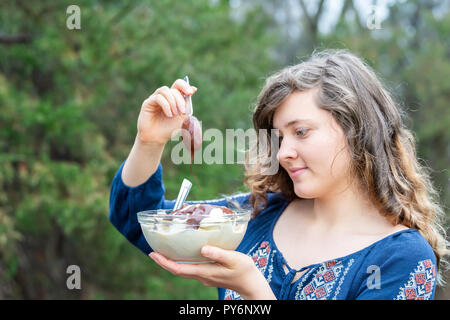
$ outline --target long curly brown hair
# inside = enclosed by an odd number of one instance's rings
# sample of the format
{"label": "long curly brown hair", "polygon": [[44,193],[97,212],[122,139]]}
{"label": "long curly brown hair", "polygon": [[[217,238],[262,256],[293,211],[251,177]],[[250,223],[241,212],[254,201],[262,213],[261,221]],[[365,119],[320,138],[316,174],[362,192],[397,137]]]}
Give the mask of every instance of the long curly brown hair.
{"label": "long curly brown hair", "polygon": [[[437,259],[440,275],[444,263],[449,266],[444,257],[450,252],[443,223],[445,213],[439,202],[439,194],[433,186],[428,169],[420,164],[417,158],[414,138],[410,130],[405,127],[403,118],[407,115],[394,101],[370,66],[353,54],[345,50],[327,50],[315,53],[307,60],[299,64],[287,67],[268,78],[258,97],[253,116],[254,130],[266,129],[268,133],[273,127],[273,117],[276,109],[293,91],[302,91],[317,88],[316,101],[318,106],[331,114],[344,131],[351,154],[351,172],[376,207],[393,225],[402,224],[418,230],[431,246]],[[271,152],[271,140],[268,136],[264,141],[258,140],[254,148],[262,148],[261,143],[270,144],[263,147],[268,151],[263,157],[272,159],[250,159],[249,154],[258,154],[250,151],[246,156],[244,182],[249,186],[251,193],[250,199],[255,215],[266,205],[268,192],[280,192],[290,200],[297,198],[294,192],[293,183],[286,171],[281,166],[275,175],[262,175],[264,164],[274,160],[275,152]],[[438,274],[438,285],[444,284],[442,277]]]}

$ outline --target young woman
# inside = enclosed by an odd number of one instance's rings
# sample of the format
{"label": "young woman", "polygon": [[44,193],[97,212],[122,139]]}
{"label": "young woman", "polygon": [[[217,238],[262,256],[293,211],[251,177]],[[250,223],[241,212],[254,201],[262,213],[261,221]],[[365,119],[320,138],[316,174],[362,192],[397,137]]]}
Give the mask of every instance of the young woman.
{"label": "young woman", "polygon": [[437,194],[425,170],[417,161],[413,136],[403,124],[401,113],[370,67],[353,54],[345,51],[326,51],[313,54],[307,61],[286,68],[268,78],[259,96],[253,119],[255,129],[277,129],[279,140],[278,152],[271,152],[270,139],[265,139],[269,145],[267,157],[277,158],[281,167],[275,175],[263,175],[263,166],[246,164],[245,181],[251,192],[217,200],[197,201],[227,206],[231,203],[252,207],[255,217],[249,222],[246,234],[235,252],[209,246],[202,248],[202,254],[217,262],[208,264],[178,264],[153,251],[145,241],[135,213],[143,210],[173,207],[174,201],[165,200],[160,161],[164,146],[185,119],[185,104],[182,94],[192,95],[197,89],[178,79],[172,86],[157,89],[142,105],[138,121],[138,133],[132,150],[114,178],[111,189],[110,220],[127,239],[164,268],[176,275],[201,281],[205,285],[218,287],[219,299],[434,299],[436,283],[443,283],[437,268],[445,262],[443,258],[449,251],[441,223],[444,213],[437,200]]}

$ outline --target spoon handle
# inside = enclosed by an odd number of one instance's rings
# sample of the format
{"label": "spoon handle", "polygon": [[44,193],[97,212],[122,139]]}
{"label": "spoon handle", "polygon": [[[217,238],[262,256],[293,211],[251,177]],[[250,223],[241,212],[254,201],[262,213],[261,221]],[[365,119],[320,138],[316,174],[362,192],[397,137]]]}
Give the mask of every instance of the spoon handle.
{"label": "spoon handle", "polygon": [[[188,110],[188,115],[191,116],[193,115],[193,109],[192,100],[190,95],[184,95],[186,102],[186,103]],[[188,76],[185,76],[184,79],[185,83],[186,81],[188,85],[189,84],[189,80]]]}
{"label": "spoon handle", "polygon": [[184,203],[190,190],[192,186],[192,184],[189,180],[185,179],[183,181],[174,207],[173,210],[174,211],[181,208],[183,203]]}

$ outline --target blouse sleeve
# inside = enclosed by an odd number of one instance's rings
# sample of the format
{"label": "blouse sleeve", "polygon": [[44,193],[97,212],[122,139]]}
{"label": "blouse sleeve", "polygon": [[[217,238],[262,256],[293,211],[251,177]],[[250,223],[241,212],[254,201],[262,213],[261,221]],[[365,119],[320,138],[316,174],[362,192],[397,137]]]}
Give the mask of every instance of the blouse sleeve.
{"label": "blouse sleeve", "polygon": [[[367,259],[362,272],[364,275],[356,299],[359,300],[430,300],[434,299],[436,283],[436,259],[433,251],[431,247],[428,243],[417,231],[412,234],[406,234],[398,241],[385,247],[382,251],[375,256]],[[415,236],[415,240],[411,238]]]}
{"label": "blouse sleeve", "polygon": [[[137,213],[144,210],[163,209],[172,209],[176,200],[166,200],[164,196],[165,192],[165,188],[162,179],[162,166],[160,163],[155,173],[145,182],[139,186],[133,187],[125,185],[121,178],[124,161],[113,179],[110,191],[109,214],[109,220],[121,234],[125,236],[129,241],[147,255],[153,250],[145,240],[139,223],[137,219]],[[249,193],[244,193],[218,199],[201,201],[187,201],[188,204],[203,203],[229,207],[248,207],[248,203]]]}

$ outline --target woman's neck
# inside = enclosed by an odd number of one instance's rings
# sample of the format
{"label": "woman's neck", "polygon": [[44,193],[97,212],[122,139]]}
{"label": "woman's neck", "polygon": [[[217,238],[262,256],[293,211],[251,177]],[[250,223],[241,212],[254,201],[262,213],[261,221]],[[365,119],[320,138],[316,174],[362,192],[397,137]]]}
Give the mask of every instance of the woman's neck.
{"label": "woman's neck", "polygon": [[310,212],[309,222],[325,232],[330,231],[344,231],[342,232],[355,231],[381,233],[393,226],[386,218],[382,216],[378,210],[364,193],[353,187],[349,186],[340,191],[329,193],[327,196],[313,199]]}

